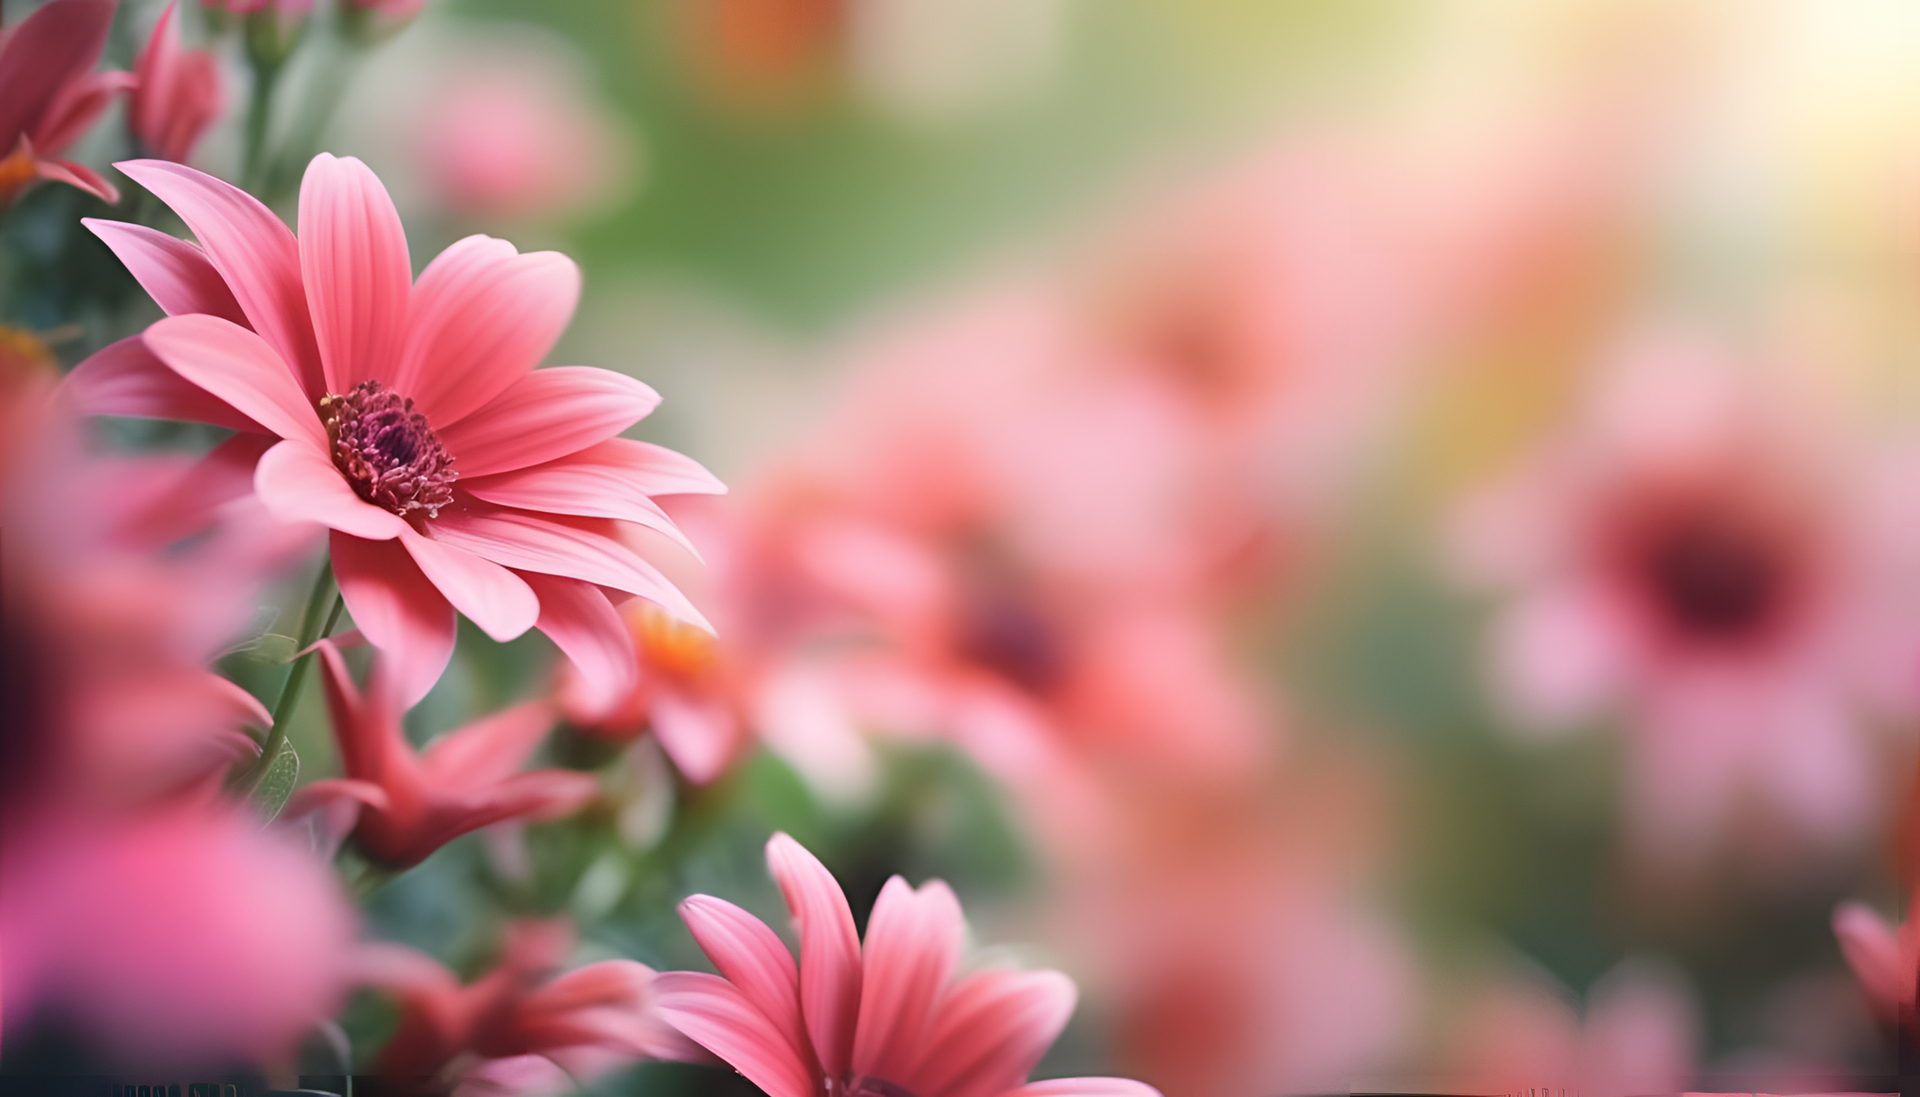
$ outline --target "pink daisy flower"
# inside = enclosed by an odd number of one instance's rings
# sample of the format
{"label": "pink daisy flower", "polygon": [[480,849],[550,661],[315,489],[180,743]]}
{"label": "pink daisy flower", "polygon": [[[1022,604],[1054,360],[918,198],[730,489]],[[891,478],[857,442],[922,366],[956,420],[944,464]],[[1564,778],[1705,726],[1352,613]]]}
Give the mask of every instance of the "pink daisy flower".
{"label": "pink daisy flower", "polygon": [[404,705],[423,697],[452,656],[456,609],[498,641],[538,626],[586,673],[610,675],[609,690],[630,684],[632,644],[613,604],[639,595],[704,628],[704,618],[666,578],[620,539],[622,522],[679,534],[651,495],[725,490],[696,462],[657,446],[616,437],[658,405],[653,389],[618,372],[574,366],[534,369],[557,339],[577,303],[581,277],[571,260],[552,252],[520,254],[509,243],[478,235],[459,241],[429,264],[415,284],[402,225],[384,186],[361,161],[322,154],[311,163],[301,189],[298,238],[256,199],[222,181],[176,164],[147,160],[118,167],[172,206],[199,238],[198,246],[134,225],[88,220],[171,317],[100,352],[77,369],[68,382],[91,413],[199,420],[280,439],[258,462],[254,490],[276,518],[330,528],[333,575],[362,635],[389,658]]}
{"label": "pink daisy flower", "polygon": [[873,909],[863,949],[841,887],[818,860],[786,834],[776,834],[767,845],[768,864],[783,893],[801,938],[799,965],[773,930],[740,908],[712,896],[694,895],[681,905],[682,917],[720,973],[666,972],[655,979],[661,1016],[773,1097],[1156,1097],[1157,1091],[1139,1082],[1113,1078],[1064,1079],[1027,1083],[1026,1076],[1065,1025],[1077,996],[1071,980],[1057,971],[986,970],[956,979],[965,927],[957,898],[941,880],[913,889],[897,876],[885,885]]}
{"label": "pink daisy flower", "polygon": [[1627,717],[1629,819],[1647,850],[1671,857],[1697,853],[1739,811],[1758,807],[1805,839],[1830,843],[1861,835],[1886,798],[1874,771],[1873,719],[1913,711],[1916,656],[1910,562],[1918,529],[1900,477],[1851,459],[1831,442],[1809,393],[1787,393],[1700,340],[1669,335],[1638,344],[1600,381],[1575,425],[1516,475],[1477,494],[1462,511],[1455,556],[1464,578],[1520,594],[1495,622],[1490,663],[1495,694],[1521,730],[1556,732],[1615,710]]}

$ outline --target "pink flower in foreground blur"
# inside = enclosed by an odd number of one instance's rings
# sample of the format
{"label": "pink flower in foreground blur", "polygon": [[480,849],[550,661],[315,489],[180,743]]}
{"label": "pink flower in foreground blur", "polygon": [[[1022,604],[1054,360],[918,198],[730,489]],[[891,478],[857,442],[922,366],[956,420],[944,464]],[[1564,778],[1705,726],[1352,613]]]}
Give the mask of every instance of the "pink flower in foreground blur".
{"label": "pink flower in foreground blur", "polygon": [[801,935],[799,965],[774,931],[742,909],[712,896],[694,895],[680,906],[683,918],[720,974],[665,972],[656,978],[660,1015],[774,1097],[1148,1097],[1158,1092],[1140,1083],[1116,1078],[1075,1078],[1026,1083],[1027,1075],[1064,1027],[1075,1004],[1074,984],[1058,971],[986,970],[956,979],[964,936],[962,913],[954,893],[940,880],[913,889],[897,876],[888,881],[874,905],[863,950],[843,890],[820,862],[786,834],[776,834],[767,845],[768,862]]}
{"label": "pink flower in foreground blur", "polygon": [[275,1066],[284,1065],[303,1033],[344,1004],[355,918],[329,870],[301,847],[260,828],[256,819],[217,809],[169,808],[157,814],[101,821],[58,814],[8,829],[0,869],[0,954],[4,954],[4,1014],[10,1024],[23,1024],[37,1007],[74,1022],[100,1049],[132,1065],[225,1065],[235,1058]]}
{"label": "pink flower in foreground blur", "polygon": [[260,459],[253,485],[269,511],[285,522],[315,522],[331,529],[332,568],[356,627],[386,658],[405,706],[422,698],[452,657],[456,609],[498,641],[540,627],[586,675],[607,675],[613,692],[631,685],[631,641],[609,597],[646,596],[686,621],[705,622],[680,592],[621,540],[622,522],[678,534],[651,494],[725,490],[695,462],[660,447],[616,437],[658,405],[653,389],[618,372],[574,366],[535,369],[571,317],[581,285],[576,265],[555,252],[521,254],[506,242],[479,235],[460,240],[427,266],[414,286],[403,228],[384,187],[359,160],[319,155],[301,185],[299,239],[256,199],[222,181],[176,164],[147,160],[118,165],[174,208],[201,240],[198,247],[135,225],[87,220],[171,316],[97,354],[75,370],[67,383],[89,413],[193,419],[281,439]]}
{"label": "pink flower in foreground blur", "polygon": [[1565,994],[1537,979],[1517,978],[1469,997],[1459,1008],[1447,1039],[1445,1077],[1438,1085],[1456,1092],[1518,1092],[1534,1086],[1602,1097],[1676,1092],[1685,1088],[1695,1071],[1700,1041],[1699,1008],[1689,988],[1671,971],[1643,961],[1626,961],[1607,974],[1591,989],[1583,1018]]}
{"label": "pink flower in foreground blur", "polygon": [[644,965],[626,960],[602,961],[554,976],[572,945],[571,933],[562,923],[525,921],[509,925],[501,957],[492,972],[466,987],[438,962],[408,947],[383,943],[362,946],[356,967],[362,982],[388,991],[402,1008],[398,1028],[379,1056],[380,1093],[445,1092],[503,1094],[567,1091],[598,1074],[635,1059],[687,1059],[700,1057],[699,1050],[657,1016],[654,1007],[656,973]]}
{"label": "pink flower in foreground blur", "polygon": [[222,111],[224,95],[215,60],[210,50],[182,50],[177,14],[178,0],[170,0],[135,65],[137,82],[130,100],[130,125],[145,150],[160,158],[184,163],[206,129]]}
{"label": "pink flower in foreground blur", "polygon": [[1516,589],[1520,596],[1495,624],[1491,663],[1497,695],[1523,728],[1547,731],[1573,726],[1616,704],[1626,708],[1632,737],[1627,762],[1628,817],[1647,852],[1681,860],[1698,853],[1723,825],[1742,795],[1753,795],[1801,837],[1828,843],[1860,835],[1886,798],[1870,762],[1869,717],[1911,711],[1920,641],[1913,627],[1910,560],[1920,528],[1902,499],[1911,489],[1867,466],[1842,467],[1821,432],[1817,400],[1791,401],[1700,342],[1669,337],[1632,348],[1616,371],[1604,376],[1581,421],[1530,469],[1470,500],[1459,523],[1458,565],[1470,581]]}
{"label": "pink flower in foreground blur", "polygon": [[116,188],[92,169],[56,157],[79,138],[115,95],[131,87],[135,77],[123,72],[93,72],[106,40],[115,5],[114,0],[52,0],[0,37],[0,210],[10,204],[19,191],[39,178],[67,183],[110,202],[119,200]]}
{"label": "pink flower in foreground blur", "polygon": [[556,717],[545,701],[532,701],[495,714],[439,738],[417,755],[401,730],[402,709],[382,661],[376,661],[366,697],[356,688],[334,643],[323,640],[319,646],[323,680],[346,777],[317,781],[301,789],[286,809],[291,817],[319,811],[324,831],[343,834],[349,826],[358,847],[372,860],[392,868],[412,867],[455,836],[511,818],[553,819],[573,812],[598,794],[598,781],[590,774],[559,770],[515,772],[538,746]]}
{"label": "pink flower in foreground blur", "polygon": [[650,730],[680,773],[697,784],[706,784],[718,776],[746,743],[746,726],[739,709],[732,662],[713,635],[673,619],[648,602],[634,600],[621,608],[639,655],[639,680],[635,689],[609,707],[578,675],[564,668],[555,693],[571,724],[591,735],[614,742],[628,741]]}

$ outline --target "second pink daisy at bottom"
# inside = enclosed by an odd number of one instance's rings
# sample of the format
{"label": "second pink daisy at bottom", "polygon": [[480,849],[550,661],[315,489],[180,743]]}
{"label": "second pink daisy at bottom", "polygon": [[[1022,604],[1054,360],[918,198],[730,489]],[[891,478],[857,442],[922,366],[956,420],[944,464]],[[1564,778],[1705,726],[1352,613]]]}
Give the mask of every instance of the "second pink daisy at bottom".
{"label": "second pink daisy at bottom", "polygon": [[669,1023],[728,1063],[771,1097],[1159,1097],[1158,1091],[1140,1082],[1114,1078],[1075,1078],[1027,1082],[1027,1076],[1064,1027],[1076,1003],[1075,985],[1060,971],[983,970],[958,978],[965,927],[957,897],[938,879],[915,889],[895,875],[875,902],[863,948],[842,888],[818,859],[785,834],[775,834],[767,846],[768,865],[784,896],[800,939],[799,963],[774,930],[741,908],[712,896],[694,895],[681,904],[681,915],[720,974],[665,972],[655,982],[658,1010]]}

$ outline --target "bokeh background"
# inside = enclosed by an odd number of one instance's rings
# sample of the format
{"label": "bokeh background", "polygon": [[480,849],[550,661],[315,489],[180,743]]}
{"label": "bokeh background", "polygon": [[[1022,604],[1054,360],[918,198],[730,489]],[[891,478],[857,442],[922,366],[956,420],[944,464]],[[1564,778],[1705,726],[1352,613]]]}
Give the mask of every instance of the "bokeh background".
{"label": "bokeh background", "polygon": [[[664,500],[705,562],[660,538],[648,548],[720,627],[717,644],[636,611],[648,691],[621,720],[563,728],[548,754],[603,775],[604,801],[578,818],[469,835],[364,898],[370,935],[416,946],[465,974],[485,970],[510,917],[566,915],[580,934],[575,957],[706,968],[673,904],[706,891],[780,922],[759,851],[776,829],[807,843],[844,882],[860,921],[889,874],[951,882],[981,943],[1073,974],[1081,1005],[1037,1075],[1124,1073],[1179,1097],[1384,1089],[1657,1091],[1884,1087],[1895,1050],[1845,963],[1830,920],[1850,900],[1899,920],[1894,834],[1911,786],[1920,680],[1920,265],[1920,10],[1901,0],[1342,0],[436,0],[378,46],[347,43],[324,4],[288,69],[274,127],[290,169],[261,184],[283,213],[312,151],[361,156],[394,192],[417,258],[475,231],[568,253],[585,271],[583,304],[553,358],[632,373],[665,397],[635,434],[703,461],[732,492]],[[71,222],[98,201],[43,186],[1,226],[0,321],[39,334],[66,365],[159,316],[107,252]],[[499,644],[464,630],[452,669],[407,722],[416,741],[567,683],[544,637]],[[238,179],[247,70],[235,41],[186,8],[186,40],[214,46],[234,94],[193,164]],[[749,1093],[723,1068],[649,1063],[599,1078],[594,1093]],[[290,731],[309,778],[338,769],[318,690],[309,691]],[[393,1006],[362,992],[342,1020],[357,1049],[377,1049]],[[158,5],[123,0],[108,58],[128,67]],[[116,424],[120,445],[203,449],[205,431]],[[277,672],[243,650],[222,669],[250,687]],[[118,155],[97,135],[75,158]]]}

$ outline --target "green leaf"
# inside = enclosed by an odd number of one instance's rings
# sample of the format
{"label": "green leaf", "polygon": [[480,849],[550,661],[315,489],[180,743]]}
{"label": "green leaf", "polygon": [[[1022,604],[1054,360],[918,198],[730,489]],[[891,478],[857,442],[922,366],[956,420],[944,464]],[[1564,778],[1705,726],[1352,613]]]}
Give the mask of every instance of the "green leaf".
{"label": "green leaf", "polygon": [[249,799],[264,823],[272,821],[280,812],[292,794],[297,784],[299,773],[299,758],[291,744],[283,739],[280,746],[267,766]]}
{"label": "green leaf", "polygon": [[233,648],[232,653],[241,654],[254,661],[272,664],[284,664],[291,661],[298,652],[298,643],[293,637],[272,633],[266,633]]}

